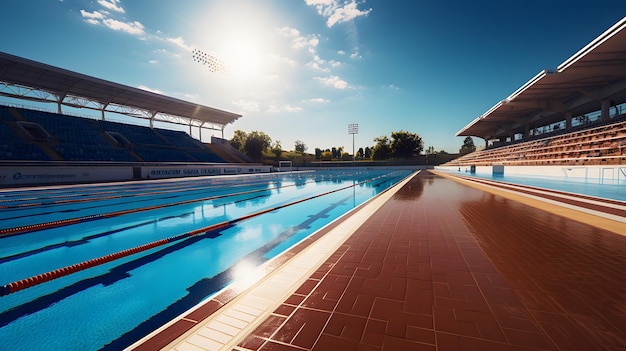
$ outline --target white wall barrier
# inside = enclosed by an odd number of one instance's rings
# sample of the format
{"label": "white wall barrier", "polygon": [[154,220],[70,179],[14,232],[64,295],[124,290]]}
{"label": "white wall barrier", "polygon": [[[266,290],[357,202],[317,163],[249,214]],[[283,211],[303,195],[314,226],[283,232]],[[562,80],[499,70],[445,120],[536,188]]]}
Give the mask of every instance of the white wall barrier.
{"label": "white wall barrier", "polygon": [[34,166],[30,165],[0,166],[0,188],[11,187],[47,185],[88,183],[137,180],[142,179],[159,179],[185,177],[263,173],[271,172],[271,167],[253,164],[230,164],[228,165],[195,165],[149,166],[65,166]]}
{"label": "white wall barrier", "polygon": [[[618,165],[602,166],[522,166],[509,166],[496,165],[492,166],[475,166],[475,175],[490,176],[494,175],[534,177],[547,177],[566,178],[571,181],[592,182],[626,182],[626,165],[622,166]],[[456,167],[438,166],[434,169],[457,173],[471,173],[470,167]]]}
{"label": "white wall barrier", "polygon": [[85,183],[118,180],[129,180],[133,179],[133,168],[128,166],[92,167],[54,167],[32,166],[17,166],[15,167],[0,167],[0,187],[15,186],[24,186],[50,184]]}
{"label": "white wall barrier", "polygon": [[220,165],[208,166],[195,166],[191,165],[179,166],[156,166],[142,167],[141,172],[142,179],[157,179],[168,178],[217,175],[242,174],[263,173],[270,173],[271,166],[253,165],[242,164],[240,165],[232,165],[224,166]]}

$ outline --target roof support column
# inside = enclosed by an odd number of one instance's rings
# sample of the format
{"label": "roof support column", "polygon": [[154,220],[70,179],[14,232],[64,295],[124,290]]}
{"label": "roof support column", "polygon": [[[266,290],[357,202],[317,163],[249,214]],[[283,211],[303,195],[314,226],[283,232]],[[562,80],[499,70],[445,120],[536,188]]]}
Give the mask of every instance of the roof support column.
{"label": "roof support column", "polygon": [[154,120],[156,116],[158,113],[158,111],[153,111],[151,114],[151,119],[150,117],[149,124],[151,129],[154,129]]}
{"label": "roof support column", "polygon": [[572,127],[572,112],[566,112],[565,115],[565,130],[570,130]]}
{"label": "roof support column", "polygon": [[601,115],[600,117],[601,121],[605,121],[609,120],[609,116],[610,102],[609,100],[602,100],[601,105]]}
{"label": "roof support column", "polygon": [[62,114],[62,102],[64,99],[64,97],[58,96],[57,97],[57,112],[58,114]]}
{"label": "roof support column", "polygon": [[102,103],[101,106],[101,110],[100,108],[101,114],[101,120],[104,121],[105,119],[105,111],[109,104],[110,103]]}
{"label": "roof support column", "polygon": [[523,137],[524,140],[528,139],[530,134],[530,126],[531,125],[527,124],[525,125],[525,129]]}

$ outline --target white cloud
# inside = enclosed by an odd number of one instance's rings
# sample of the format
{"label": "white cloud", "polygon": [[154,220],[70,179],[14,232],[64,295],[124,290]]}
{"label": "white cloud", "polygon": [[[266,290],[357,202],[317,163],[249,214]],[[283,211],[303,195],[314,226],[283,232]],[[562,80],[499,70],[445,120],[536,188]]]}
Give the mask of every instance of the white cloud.
{"label": "white cloud", "polygon": [[297,112],[302,111],[302,108],[297,106],[287,105],[283,105],[279,106],[275,105],[270,105],[268,108],[267,112],[270,113],[291,112]]}
{"label": "white cloud", "polygon": [[192,51],[192,50],[191,46],[187,45],[182,37],[178,37],[174,38],[167,38],[166,40],[182,48],[187,51]]}
{"label": "white cloud", "polygon": [[[81,17],[85,18],[85,22],[95,25],[98,24],[102,24],[109,28],[118,31],[122,31],[134,35],[144,35],[145,33],[143,24],[137,21],[123,22],[110,17],[110,13],[106,10],[102,11],[95,11],[91,12],[80,9]],[[126,12],[119,5],[119,0],[112,0],[108,1],[104,0],[99,0],[98,3],[105,8],[120,13]]]}
{"label": "white cloud", "polygon": [[286,27],[279,28],[279,31],[283,36],[288,37],[296,37],[300,36],[300,32],[296,29],[288,27],[284,26]]}
{"label": "white cloud", "polygon": [[294,67],[297,65],[297,62],[288,57],[284,56],[281,56],[277,54],[270,54],[269,56],[276,62],[281,64],[285,64],[289,66]]}
{"label": "white cloud", "polygon": [[306,66],[312,68],[313,70],[328,73],[330,72],[330,69],[322,66],[327,62],[325,60],[321,59],[318,55],[314,55],[313,60],[307,63]]}
{"label": "white cloud", "polygon": [[303,102],[320,103],[326,103],[330,102],[330,100],[322,98],[310,98],[312,99],[303,100]]}
{"label": "white cloud", "polygon": [[309,52],[314,53],[316,48],[319,43],[319,38],[315,35],[311,35],[305,36],[301,35],[297,29],[289,27],[283,27],[279,29],[279,33],[285,37],[291,39],[291,48],[297,49],[308,48]]}
{"label": "white cloud", "polygon": [[316,77],[313,79],[320,81],[322,84],[333,87],[337,89],[344,89],[348,87],[348,83],[337,76],[332,76],[330,77]]}
{"label": "white cloud", "polygon": [[123,22],[113,19],[107,18],[102,21],[103,24],[111,29],[126,32],[133,35],[141,35],[145,34],[144,30],[144,26],[138,21],[130,22]]}
{"label": "white cloud", "polygon": [[346,1],[340,4],[337,0],[305,0],[305,3],[310,6],[314,6],[319,14],[327,18],[327,25],[329,28],[338,23],[348,22],[359,16],[367,16],[372,10],[371,8],[366,10],[358,10],[356,0]]}
{"label": "white cloud", "polygon": [[258,102],[252,100],[248,100],[238,99],[240,100],[236,100],[232,101],[232,104],[238,108],[239,108],[244,111],[251,112],[259,112],[260,108]]}
{"label": "white cloud", "polygon": [[104,17],[104,15],[100,12],[99,11],[89,12],[84,10],[80,10],[81,15],[85,18],[96,20],[105,18]]}
{"label": "white cloud", "polygon": [[[317,53],[317,48],[320,43],[319,35],[310,35],[304,36],[296,29],[288,27],[283,27],[279,29],[281,34],[291,40],[291,48],[298,50],[302,49],[306,49],[308,53],[313,57],[306,65],[308,67],[319,72],[329,73],[331,67],[338,67],[341,63],[333,60],[329,61],[322,59]],[[324,65],[330,65],[328,67]]]}
{"label": "white cloud", "polygon": [[109,10],[114,11],[120,13],[125,13],[124,9],[118,5],[121,2],[118,0],[109,0],[111,1],[103,0],[98,0],[98,4],[99,4]]}

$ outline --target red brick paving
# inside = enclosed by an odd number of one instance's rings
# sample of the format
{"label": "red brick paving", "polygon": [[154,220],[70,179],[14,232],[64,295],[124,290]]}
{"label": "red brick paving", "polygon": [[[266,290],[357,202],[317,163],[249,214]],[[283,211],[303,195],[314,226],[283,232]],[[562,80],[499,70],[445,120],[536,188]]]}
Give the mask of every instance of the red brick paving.
{"label": "red brick paving", "polygon": [[237,346],[236,350],[443,350],[626,350],[626,237],[564,218],[421,171],[374,215],[316,272],[261,325]]}

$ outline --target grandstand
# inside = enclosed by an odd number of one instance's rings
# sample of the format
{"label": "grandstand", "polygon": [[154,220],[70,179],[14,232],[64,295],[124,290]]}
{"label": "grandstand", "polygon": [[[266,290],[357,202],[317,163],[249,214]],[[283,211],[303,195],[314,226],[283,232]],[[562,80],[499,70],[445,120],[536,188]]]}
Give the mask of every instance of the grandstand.
{"label": "grandstand", "polygon": [[[456,136],[469,136],[481,138],[485,141],[484,149],[470,153],[440,166],[443,170],[458,170],[469,167],[473,172],[482,167],[482,172],[501,173],[506,168],[508,174],[523,173],[546,174],[559,173],[564,166],[587,168],[586,174],[593,173],[604,176],[603,167],[619,168],[626,163],[626,78],[626,18],[624,18],[560,65],[554,70],[543,70],[520,88],[459,131]],[[526,166],[532,166],[534,171],[529,171]]]}
{"label": "grandstand", "polygon": [[[249,158],[233,148],[222,138],[212,137],[209,145],[191,136],[193,128],[197,128],[201,140],[203,129],[223,131],[224,126],[238,119],[240,115],[192,103],[51,66],[0,52],[0,95],[23,101],[56,104],[56,111],[6,104],[0,106],[0,186],[4,186],[78,182],[144,179],[154,177],[268,172],[269,168],[251,162]],[[63,113],[63,107],[96,111],[99,117],[77,117]],[[117,122],[106,118],[111,115],[123,115],[132,120],[148,122],[149,126]],[[188,125],[189,132],[155,127],[155,122],[167,125]]]}

